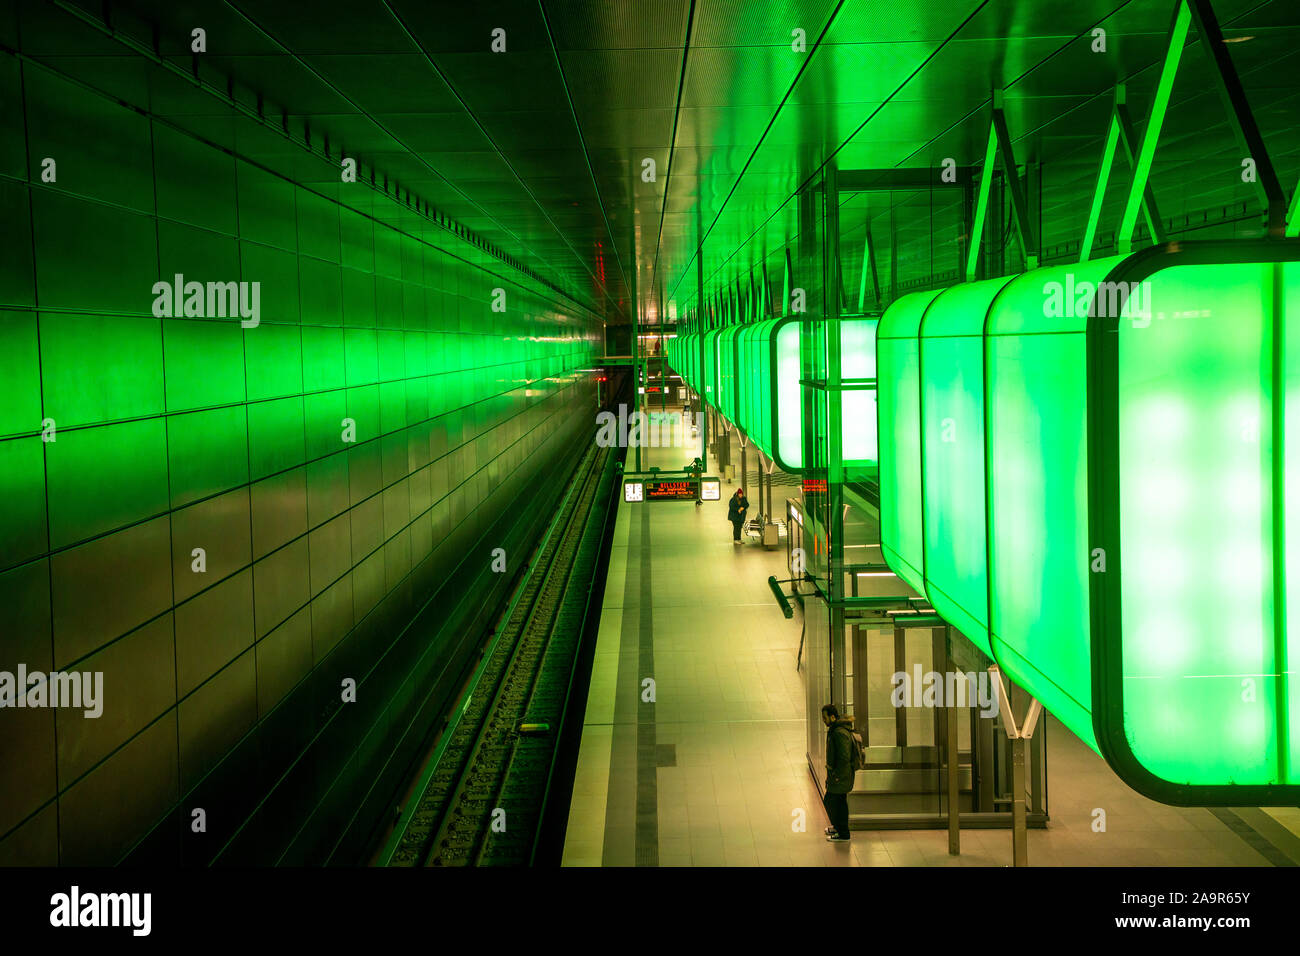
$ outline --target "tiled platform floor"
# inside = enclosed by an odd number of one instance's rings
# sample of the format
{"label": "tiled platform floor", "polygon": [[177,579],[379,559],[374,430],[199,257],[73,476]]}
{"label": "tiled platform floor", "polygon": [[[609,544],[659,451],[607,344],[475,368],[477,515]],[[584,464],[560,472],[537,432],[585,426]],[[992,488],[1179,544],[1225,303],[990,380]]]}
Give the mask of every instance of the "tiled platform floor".
{"label": "tiled platform floor", "polygon": [[[768,575],[785,576],[784,548],[767,552],[755,543],[733,546],[724,502],[655,502],[620,506],[570,815],[563,864],[575,866],[665,865],[1000,866],[1011,864],[1011,834],[1004,830],[964,830],[960,857],[948,856],[946,831],[854,831],[851,844],[831,845],[824,841],[826,818],[805,761],[804,688],[795,666],[801,619],[784,620],[765,583]],[[1228,814],[1158,805],[1123,786],[1101,759],[1053,719],[1048,727],[1049,828],[1028,833],[1030,865],[1269,865],[1289,852],[1300,862],[1300,811],[1241,810]],[[699,452],[678,448],[647,450],[649,463],[676,469]],[[1106,810],[1106,832],[1092,831],[1093,809]],[[641,702],[645,677],[655,680],[655,703]],[[776,488],[773,509],[783,514],[786,489]],[[803,833],[791,826],[801,810],[807,823]]]}

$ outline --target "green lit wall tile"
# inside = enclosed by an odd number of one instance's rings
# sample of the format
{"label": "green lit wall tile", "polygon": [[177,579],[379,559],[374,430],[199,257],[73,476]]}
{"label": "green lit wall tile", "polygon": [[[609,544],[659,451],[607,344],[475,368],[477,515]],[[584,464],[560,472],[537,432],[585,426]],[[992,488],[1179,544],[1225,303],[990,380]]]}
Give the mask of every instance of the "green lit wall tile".
{"label": "green lit wall tile", "polygon": [[[26,178],[26,157],[25,124],[22,111],[15,109],[0,110],[0,175],[11,177],[21,180]],[[19,62],[14,56],[0,53],[0,101],[7,103],[19,103],[22,97]],[[0,13],[0,21],[5,16]]]}
{"label": "green lit wall tile", "polygon": [[187,695],[206,679],[252,645],[254,639],[253,596],[253,574],[250,567],[216,584],[188,601],[177,605],[175,612],[175,648],[177,692],[182,696]]}
{"label": "green lit wall tile", "polygon": [[304,325],[337,326],[344,324],[344,306],[339,274],[349,272],[331,264],[308,258],[299,260],[299,278],[300,312]]}
{"label": "green lit wall tile", "polygon": [[305,467],[298,467],[254,483],[250,488],[253,555],[259,558],[306,532],[308,528],[307,484]]}
{"label": "green lit wall tile", "polygon": [[350,533],[350,564],[357,564],[381,546],[384,540],[383,513],[382,495],[376,495],[361,502],[351,509],[347,516]]}
{"label": "green lit wall tile", "polygon": [[428,373],[427,346],[429,336],[423,332],[405,332],[404,337],[404,357],[403,362],[406,376],[413,380]]}
{"label": "green lit wall tile", "polygon": [[[231,491],[173,511],[171,517],[172,572],[175,601],[183,601],[248,564],[252,559],[250,532],[250,503],[248,487],[241,487]],[[195,548],[203,548],[204,571],[195,571]]]}
{"label": "green lit wall tile", "polygon": [[353,386],[366,385],[376,383],[379,379],[379,367],[377,334],[374,330],[349,328],[344,331],[346,356],[347,384]]}
{"label": "green lit wall tile", "polygon": [[375,297],[374,325],[379,328],[396,329],[404,328],[403,308],[404,304],[401,281],[380,275],[376,275],[374,279]]}
{"label": "green lit wall tile", "polygon": [[385,569],[385,587],[391,593],[397,590],[412,567],[412,543],[415,536],[412,529],[403,529],[386,542],[383,550]]}
{"label": "green lit wall tile", "polygon": [[[409,473],[408,434],[406,429],[402,428],[385,435],[380,439],[381,456],[381,480],[384,487],[403,481]],[[483,461],[488,453],[485,453]]]}
{"label": "green lit wall tile", "polygon": [[[58,809],[60,860],[61,865],[89,865],[116,859],[126,849],[120,846],[122,832],[143,834],[178,800],[177,738],[174,710],[151,724],[88,774],[71,785],[60,796]],[[106,808],[113,808],[114,827],[104,826]]]}
{"label": "green lit wall tile", "polygon": [[[159,272],[155,280],[174,284],[176,274],[183,275],[184,281],[217,282],[225,283],[240,280],[239,243],[233,238],[189,225],[160,220],[158,224]],[[238,318],[239,301],[234,301],[232,310]],[[178,316],[183,313],[177,308],[171,315]]]}
{"label": "green lit wall tile", "polygon": [[312,594],[319,594],[333,583],[351,567],[352,559],[350,538],[351,530],[350,515],[345,513],[315,529],[309,535],[310,575]]}
{"label": "green lit wall tile", "polygon": [[[154,212],[154,192],[150,162],[150,125],[147,119],[134,111],[124,110],[110,100],[41,69],[31,69],[25,77],[29,180],[40,183],[44,158],[56,159],[57,178],[55,188],[147,213]],[[52,304],[43,298],[42,305]]]}
{"label": "green lit wall tile", "polygon": [[299,394],[304,390],[301,339],[301,328],[294,326],[260,325],[254,328],[243,329],[247,387],[248,401]]}
{"label": "green lit wall tile", "polygon": [[312,617],[313,653],[316,659],[320,660],[332,650],[355,623],[352,589],[352,576],[350,572],[313,600],[311,605]]}
{"label": "green lit wall tile", "polygon": [[0,440],[0,499],[6,503],[0,511],[0,568],[8,568],[44,553],[48,547],[45,523],[45,487],[44,444],[38,436]]}
{"label": "green lit wall tile", "polygon": [[403,282],[402,287],[403,300],[402,305],[403,323],[402,327],[406,329],[423,329],[428,328],[426,295],[424,287],[412,282]]}
{"label": "green lit wall tile", "polygon": [[308,576],[304,573],[309,561],[308,539],[304,536],[254,564],[254,605],[256,630],[259,637],[273,629],[307,603],[310,597]]}
{"label": "green lit wall tile", "polygon": [[130,316],[83,315],[45,312],[40,315],[44,413],[62,427],[159,414],[163,411],[163,380],[161,331],[159,319]]}
{"label": "green lit wall tile", "polygon": [[375,260],[375,271],[376,275],[400,280],[401,274],[401,235],[393,230],[377,227],[374,231],[373,236]]}
{"label": "green lit wall tile", "polygon": [[347,414],[355,423],[355,439],[358,443],[370,441],[380,435],[379,400],[379,385],[350,387],[346,390],[347,398]]}
{"label": "green lit wall tile", "polygon": [[407,423],[406,383],[400,380],[382,383],[379,387],[379,408],[380,412],[379,429],[383,435],[406,427]]}
{"label": "green lit wall tile", "polygon": [[270,324],[297,324],[300,320],[298,259],[292,253],[268,246],[247,242],[240,242],[241,278],[244,282],[259,282],[260,322]]}
{"label": "green lit wall tile", "polygon": [[374,243],[373,239],[374,225],[371,219],[342,208],[340,216],[341,264],[346,267],[366,273],[372,273],[374,269]]}
{"label": "green lit wall tile", "polygon": [[240,237],[275,247],[293,253],[297,252],[295,187],[290,183],[246,162],[236,162]]}
{"label": "green lit wall tile", "polygon": [[343,450],[314,461],[309,462],[306,467],[308,525],[313,528],[318,526],[346,510],[350,505],[348,481],[347,454]]}
{"label": "green lit wall tile", "polygon": [[428,392],[427,380],[423,378],[412,378],[405,381],[406,418],[408,422],[414,423],[423,421],[429,416]]}
{"label": "green lit wall tile", "polygon": [[58,759],[60,780],[75,780],[168,709],[175,700],[174,645],[170,615],[164,615],[103,648],[78,665],[78,670],[103,673],[105,704],[99,717],[88,719],[78,710],[63,708],[58,711]]}
{"label": "green lit wall tile", "polygon": [[[238,234],[235,182],[236,178],[235,160],[227,154],[213,149],[162,124],[155,124],[153,128],[154,163],[158,213],[160,217],[198,226],[233,237]],[[160,242],[160,249],[167,252],[169,244]],[[204,188],[196,189],[194,184],[202,182]]]}
{"label": "green lit wall tile", "polygon": [[300,464],[305,460],[304,402],[301,395],[289,398],[252,403],[247,406],[249,443],[249,461],[251,478],[255,480]]}
{"label": "green lit wall tile", "polygon": [[352,446],[347,452],[350,496],[350,503],[356,504],[373,495],[378,493],[382,486],[382,470],[378,441],[373,440],[363,444]]}
{"label": "green lit wall tile", "polygon": [[337,264],[340,257],[340,223],[337,203],[317,195],[309,190],[297,188],[297,224],[298,250],[301,255],[313,257]]}
{"label": "green lit wall tile", "polygon": [[6,399],[0,406],[0,437],[39,430],[42,417],[41,371],[37,332],[37,318],[36,313],[0,310],[0,381],[5,383]]}
{"label": "green lit wall tile", "polygon": [[195,786],[220,760],[223,755],[250,729],[257,719],[257,680],[254,651],[249,649],[181,702],[177,708],[179,770],[182,789]]}
{"label": "green lit wall tile", "polygon": [[163,319],[166,406],[168,411],[179,411],[245,401],[245,384],[244,331],[237,320],[214,321],[177,319]]}
{"label": "green lit wall tile", "polygon": [[154,297],[152,289],[157,277],[156,229],[151,217],[52,192],[37,191],[32,194],[38,299],[43,308],[152,314]]}
{"label": "green lit wall tile", "polygon": [[382,330],[377,333],[378,357],[378,380],[387,382],[405,378],[408,374],[405,361],[406,349],[406,333],[398,331]]}
{"label": "green lit wall tile", "polygon": [[61,669],[167,610],[172,601],[171,570],[168,549],[169,521],[162,516],[53,554],[50,559],[51,591],[55,668]]}
{"label": "green lit wall tile", "polygon": [[424,244],[415,239],[404,236],[401,239],[400,257],[401,261],[401,276],[403,280],[420,285],[424,284]]}
{"label": "green lit wall tile", "polygon": [[371,274],[349,269],[340,269],[342,293],[342,306],[343,324],[353,328],[375,328],[375,277]]}
{"label": "green lit wall tile", "polygon": [[60,431],[56,442],[48,444],[46,460],[51,546],[57,548],[168,511],[166,431],[163,420],[157,418],[91,428]]}
{"label": "green lit wall tile", "polygon": [[346,386],[344,332],[341,328],[321,328],[305,324],[301,329],[303,390],[309,392],[338,388]]}
{"label": "green lit wall tile", "polygon": [[259,704],[259,715],[264,717],[312,669],[310,620],[310,608],[305,608],[262,639],[256,646],[257,689]]}
{"label": "green lit wall tile", "polygon": [[353,601],[353,612],[356,620],[360,620],[374,608],[382,599],[385,593],[385,561],[382,547],[357,564],[352,575]]}
{"label": "green lit wall tile", "polygon": [[343,440],[344,427],[343,420],[348,417],[346,391],[339,390],[303,396],[304,408],[305,455],[308,460],[340,451],[347,447]]}
{"label": "green lit wall tile", "polygon": [[168,416],[166,423],[172,506],[179,507],[208,496],[225,492],[248,481],[248,438],[246,434],[246,411],[243,405]]}
{"label": "green lit wall tile", "polygon": [[385,537],[390,538],[397,534],[411,522],[410,492],[405,480],[396,482],[382,492],[383,506],[383,525]]}
{"label": "green lit wall tile", "polygon": [[31,224],[28,190],[20,184],[0,179],[0,222],[4,222],[7,235],[5,256],[0,256],[0,305],[35,306],[35,276],[32,257]]}

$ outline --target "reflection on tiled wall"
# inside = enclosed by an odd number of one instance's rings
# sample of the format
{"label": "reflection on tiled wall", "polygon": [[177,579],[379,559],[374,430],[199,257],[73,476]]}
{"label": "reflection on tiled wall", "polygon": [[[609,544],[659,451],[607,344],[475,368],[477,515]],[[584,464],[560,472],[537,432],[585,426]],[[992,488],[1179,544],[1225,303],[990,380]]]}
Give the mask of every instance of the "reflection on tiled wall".
{"label": "reflection on tiled wall", "polygon": [[[591,424],[590,329],[536,292],[489,273],[37,67],[0,54],[0,220],[6,233],[0,290],[0,669],[103,671],[105,704],[99,720],[70,709],[0,709],[0,862],[116,863],[169,819],[164,856],[190,832],[190,809],[211,773],[383,605],[388,632],[371,628],[347,658],[357,681],[385,698],[400,691],[402,674],[365,681],[380,653],[508,506],[570,457]],[[212,798],[209,843],[189,859],[215,860],[319,731],[321,698],[338,697],[337,672],[292,729],[260,744],[253,768]],[[154,284],[184,281],[259,283],[259,323],[155,311]],[[371,733],[392,701],[371,699],[353,737]],[[342,771],[320,765],[305,793],[318,800]],[[506,311],[492,311],[492,289],[505,288]],[[55,182],[41,181],[46,157],[57,161]]]}

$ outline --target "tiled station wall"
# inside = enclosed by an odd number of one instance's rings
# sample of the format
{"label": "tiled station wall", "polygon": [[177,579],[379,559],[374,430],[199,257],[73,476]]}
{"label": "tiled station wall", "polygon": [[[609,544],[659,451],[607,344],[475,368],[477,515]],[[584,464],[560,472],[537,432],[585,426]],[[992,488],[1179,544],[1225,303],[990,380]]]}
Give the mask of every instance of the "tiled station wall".
{"label": "tiled station wall", "polygon": [[[0,53],[0,383],[0,670],[104,672],[104,714],[96,720],[70,709],[0,708],[0,863],[288,862],[354,858],[363,848],[361,803],[379,813],[436,716],[429,689],[455,678],[456,649],[479,634],[551,507],[549,498],[594,427],[593,328],[540,293],[498,277],[42,68]],[[260,326],[244,329],[237,318],[157,317],[152,286],[179,273],[187,280],[260,282]],[[491,548],[505,547],[510,574],[491,573]],[[506,289],[506,312],[491,311],[492,289]],[[357,703],[342,702],[344,678],[357,681]],[[41,181],[46,157],[55,159],[56,182]],[[344,418],[355,421],[355,441],[344,441]],[[193,570],[197,548],[206,552],[206,571]]]}

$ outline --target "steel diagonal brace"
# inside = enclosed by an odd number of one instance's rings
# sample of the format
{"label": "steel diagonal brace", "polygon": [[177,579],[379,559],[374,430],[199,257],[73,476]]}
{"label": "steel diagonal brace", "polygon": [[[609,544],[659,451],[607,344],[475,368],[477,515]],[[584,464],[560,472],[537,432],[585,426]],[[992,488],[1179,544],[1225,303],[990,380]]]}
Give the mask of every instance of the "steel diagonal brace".
{"label": "steel diagonal brace", "polygon": [[994,164],[1000,162],[1004,179],[1010,195],[1020,248],[1028,271],[1037,268],[1039,257],[1038,237],[1029,218],[1027,202],[1016,165],[1011,139],[1002,107],[1003,99],[1001,90],[994,90],[992,96],[992,117],[979,184],[966,268],[966,281],[972,281],[976,278],[982,234],[988,211],[988,203]]}
{"label": "steel diagonal brace", "polygon": [[1255,185],[1268,216],[1268,232],[1273,237],[1283,236],[1286,212],[1286,202],[1278,177],[1269,157],[1259,128],[1251,110],[1212,6],[1209,0],[1179,0],[1186,3],[1200,39],[1215,68],[1213,72],[1231,126],[1244,157],[1252,159],[1255,165]]}
{"label": "steel diagonal brace", "polygon": [[[1137,141],[1125,98],[1124,88],[1122,84],[1118,90],[1114,111],[1115,122],[1130,170],[1134,169],[1136,162],[1136,147]],[[1144,186],[1142,196],[1142,208],[1153,243],[1158,244],[1164,243],[1166,238],[1162,220],[1159,214],[1153,190],[1148,179]]]}
{"label": "steel diagonal brace", "polygon": [[[1122,146],[1130,168],[1136,177],[1137,142],[1126,103],[1126,86],[1120,83],[1115,89],[1115,101],[1111,113],[1107,136],[1098,170],[1092,203],[1083,239],[1080,246],[1080,262],[1086,262],[1091,256],[1106,190],[1110,179],[1117,144]],[[1165,242],[1165,234],[1152,188],[1148,179],[1142,183],[1142,208],[1153,242],[1159,244]]]}
{"label": "steel diagonal brace", "polygon": [[995,684],[998,695],[1000,711],[1005,717],[1005,729],[1009,739],[1031,739],[1042,711],[1042,704],[1036,698],[1032,698],[1022,726],[1018,727],[998,665],[991,665],[988,670]]}
{"label": "steel diagonal brace", "polygon": [[1144,203],[1155,149],[1167,110],[1177,69],[1189,30],[1194,25],[1213,67],[1212,72],[1239,147],[1255,167],[1255,184],[1267,213],[1269,235],[1277,237],[1291,233],[1286,230],[1287,208],[1284,194],[1223,38],[1222,32],[1209,0],[1176,0],[1166,53],[1147,125],[1134,164],[1134,175],[1117,239],[1118,251],[1123,254],[1130,252],[1132,235],[1136,224],[1139,203]]}

